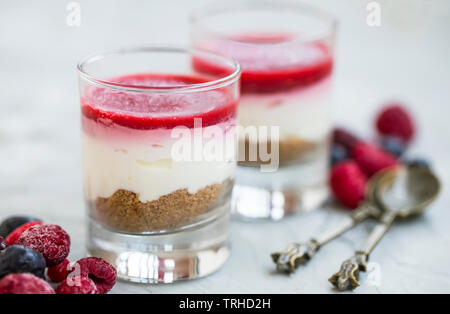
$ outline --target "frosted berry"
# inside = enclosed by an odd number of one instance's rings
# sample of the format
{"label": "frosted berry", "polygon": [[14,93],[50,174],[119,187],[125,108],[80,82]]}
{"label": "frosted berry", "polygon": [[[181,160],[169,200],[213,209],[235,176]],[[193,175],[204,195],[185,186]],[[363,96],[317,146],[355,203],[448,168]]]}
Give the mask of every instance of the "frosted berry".
{"label": "frosted berry", "polygon": [[112,289],[116,282],[117,277],[117,273],[114,267],[104,260],[100,258],[94,257],[89,257],[80,260],[76,263],[80,266],[81,276],[91,278],[97,287],[99,294],[104,294],[108,292]]}
{"label": "frosted berry", "polygon": [[70,238],[66,231],[64,231],[59,225],[46,224],[34,226],[25,231],[19,238],[18,243],[42,253],[46,261],[47,267],[50,267],[58,265],[66,259],[70,250]]}
{"label": "frosted berry", "polygon": [[24,232],[33,226],[42,224],[42,222],[30,222],[20,226],[17,228],[6,237],[5,242],[8,246],[10,246],[16,244],[19,238],[22,234]]}
{"label": "frosted berry", "polygon": [[367,181],[365,175],[354,161],[345,161],[340,163],[339,163],[332,168],[330,180],[331,189],[336,200],[343,205],[351,209],[355,208],[364,200]]}
{"label": "frosted berry", "polygon": [[0,227],[0,237],[6,238],[6,237],[16,229],[21,226],[27,223],[31,222],[40,221],[40,219],[34,217],[20,216],[11,216],[1,222]]}
{"label": "frosted berry", "polygon": [[53,282],[58,283],[64,281],[67,277],[70,272],[71,272],[70,261],[66,258],[64,261],[59,264],[55,266],[49,267],[47,271],[47,277]]}
{"label": "frosted berry", "polygon": [[387,136],[396,136],[402,138],[405,142],[409,142],[413,138],[415,134],[415,127],[413,119],[410,113],[405,109],[403,105],[394,103],[386,106],[378,115],[376,122],[376,127],[380,135]]}
{"label": "frosted berry", "polygon": [[353,147],[352,152],[352,156],[353,158],[368,177],[370,177],[379,171],[389,167],[397,165],[398,163],[397,159],[392,155],[376,146],[365,142],[361,142]]}
{"label": "frosted berry", "polygon": [[37,277],[32,274],[28,273],[21,273],[17,274],[12,274],[8,275],[1,280],[0,281],[0,294],[55,294],[55,292],[51,286],[47,282],[42,279]]}
{"label": "frosted berry", "polygon": [[338,163],[348,159],[349,158],[349,154],[347,150],[343,145],[339,144],[333,144],[331,150],[331,165],[334,165]]}
{"label": "frosted berry", "polygon": [[400,157],[405,153],[407,146],[404,141],[404,140],[398,137],[386,136],[388,137],[383,137],[381,140],[381,147],[386,151],[393,155],[393,156]]}
{"label": "frosted berry", "polygon": [[1,251],[7,248],[7,244],[4,242],[4,238],[0,236],[0,251]]}
{"label": "frosted berry", "polygon": [[8,247],[4,250],[0,252],[0,278],[12,273],[31,273],[40,278],[45,278],[44,274],[46,265],[45,260],[41,253],[29,248],[22,246],[18,245],[14,245]]}
{"label": "frosted berry", "polygon": [[56,289],[56,294],[98,294],[97,288],[94,282],[90,278],[86,277],[71,277],[73,278],[68,278],[61,283]]}

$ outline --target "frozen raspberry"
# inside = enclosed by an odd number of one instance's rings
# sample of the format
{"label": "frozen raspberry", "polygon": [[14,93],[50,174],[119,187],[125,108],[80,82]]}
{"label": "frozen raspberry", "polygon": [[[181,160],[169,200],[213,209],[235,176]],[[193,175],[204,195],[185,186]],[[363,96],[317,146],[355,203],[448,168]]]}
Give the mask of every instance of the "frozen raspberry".
{"label": "frozen raspberry", "polygon": [[9,274],[14,273],[31,273],[36,276],[44,279],[45,278],[44,274],[46,265],[45,260],[41,253],[26,247],[18,245],[14,245],[8,247],[4,250],[0,252],[0,279]]}
{"label": "frozen raspberry", "polygon": [[34,217],[22,216],[11,216],[2,221],[0,225],[0,236],[4,237],[5,238],[12,232],[19,227],[27,223],[37,221],[42,221],[39,219]]}
{"label": "frozen raspberry", "polygon": [[80,268],[81,276],[91,278],[95,284],[97,288],[99,294],[105,294],[111,290],[115,284],[117,277],[117,273],[114,267],[104,260],[100,258],[94,257],[88,257],[81,260],[77,262]]}
{"label": "frozen raspberry", "polygon": [[350,151],[353,147],[353,146],[359,142],[360,142],[360,139],[350,132],[341,128],[336,128],[333,132],[333,143],[341,145],[345,148]]}
{"label": "frozen raspberry", "polygon": [[346,161],[336,164],[332,169],[330,181],[332,191],[335,198],[337,200],[343,205],[352,209],[356,208],[364,199],[367,180],[364,174],[359,167],[354,161]]}
{"label": "frozen raspberry", "polygon": [[70,250],[70,238],[66,231],[64,231],[59,225],[46,224],[34,226],[25,231],[20,237],[18,241],[18,244],[31,248],[41,253],[44,257],[46,261],[47,267],[56,266],[66,259]]}
{"label": "frozen raspberry", "polygon": [[56,289],[56,294],[97,294],[97,288],[94,282],[90,278],[86,277],[71,277],[73,278],[68,278],[61,283]]}
{"label": "frozen raspberry", "polygon": [[0,294],[55,294],[55,292],[51,286],[45,281],[37,277],[32,274],[26,273],[21,273],[17,274],[11,274],[3,278],[0,282]]}
{"label": "frozen raspberry", "polygon": [[381,149],[374,145],[364,142],[360,142],[354,147],[352,151],[352,155],[353,159],[357,162],[359,166],[365,173],[369,177],[370,177],[377,172],[384,169],[399,164],[396,158],[387,152]]}
{"label": "frozen raspberry", "polygon": [[10,246],[16,244],[19,238],[22,234],[24,232],[31,227],[36,225],[40,225],[43,223],[41,222],[29,222],[17,228],[6,237],[5,242],[8,246]]}
{"label": "frozen raspberry", "polygon": [[58,265],[54,266],[48,268],[47,273],[48,278],[53,282],[57,283],[60,282],[64,281],[72,270],[70,266],[70,261],[66,258],[63,262]]}
{"label": "frozen raspberry", "polygon": [[402,106],[398,104],[390,104],[381,111],[378,116],[376,120],[376,126],[378,131],[381,135],[388,136],[396,136],[402,138],[405,142],[409,142],[413,138],[415,131],[414,123],[412,118],[409,112]]}

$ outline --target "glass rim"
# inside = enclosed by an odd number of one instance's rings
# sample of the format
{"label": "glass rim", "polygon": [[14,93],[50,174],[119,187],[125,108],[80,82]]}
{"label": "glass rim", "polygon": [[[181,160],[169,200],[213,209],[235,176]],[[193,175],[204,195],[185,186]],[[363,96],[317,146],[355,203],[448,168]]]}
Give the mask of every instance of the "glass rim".
{"label": "glass rim", "polygon": [[[151,45],[145,46],[122,48],[105,51],[88,55],[80,60],[77,64],[77,69],[79,76],[94,85],[107,88],[129,92],[142,93],[161,93],[165,94],[172,93],[201,92],[228,86],[236,82],[241,77],[241,67],[238,61],[233,58],[224,56],[220,54],[201,49]],[[192,54],[199,53],[221,59],[234,67],[233,72],[230,74],[217,79],[202,83],[189,84],[185,85],[163,86],[132,86],[110,81],[106,79],[100,79],[94,75],[87,72],[84,67],[88,64],[102,60],[108,57],[133,53],[150,53],[152,52],[160,52],[186,54]]]}
{"label": "glass rim", "polygon": [[[279,0],[275,1],[267,0],[245,0],[237,1],[229,0],[224,4],[221,0],[217,0],[192,12],[189,16],[189,21],[194,27],[198,27],[201,31],[211,35],[216,38],[252,45],[279,45],[297,43],[306,43],[321,40],[335,34],[338,24],[337,18],[333,15],[322,9],[312,5],[307,4],[301,1],[293,0]],[[279,4],[279,6],[271,8],[280,12],[287,11],[287,8],[283,8],[281,4],[287,5],[290,13],[293,8],[296,12],[305,15],[312,15],[327,24],[327,30],[316,35],[312,35],[299,37],[298,35],[294,36],[290,39],[284,41],[268,43],[261,43],[241,40],[231,38],[224,33],[215,31],[199,23],[202,19],[211,15],[220,14],[230,14],[244,10],[249,11],[258,11],[250,4],[255,4],[261,6]],[[304,12],[297,12],[301,10]],[[225,12],[220,10],[226,10]]]}

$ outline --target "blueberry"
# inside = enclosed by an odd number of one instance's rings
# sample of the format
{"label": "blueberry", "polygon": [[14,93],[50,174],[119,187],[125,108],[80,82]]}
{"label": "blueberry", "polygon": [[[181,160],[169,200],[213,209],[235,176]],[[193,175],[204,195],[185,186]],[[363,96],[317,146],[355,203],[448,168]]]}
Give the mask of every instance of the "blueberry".
{"label": "blueberry", "polygon": [[26,247],[19,245],[14,245],[8,247],[4,250],[0,252],[0,279],[7,275],[11,273],[29,273],[33,274],[38,277],[45,279],[44,272],[45,274],[46,263],[44,258],[42,254],[36,251]]}
{"label": "blueberry", "polygon": [[348,159],[349,158],[348,153],[348,152],[344,146],[336,143],[332,145],[331,156],[331,164],[333,165],[337,163]]}
{"label": "blueberry", "polygon": [[430,168],[430,162],[425,159],[421,158],[416,158],[412,159],[404,159],[403,162],[405,164],[412,167],[419,167]]}
{"label": "blueberry", "polygon": [[5,250],[7,246],[5,242],[4,243],[4,238],[0,236],[0,251]]}
{"label": "blueberry", "polygon": [[13,231],[17,228],[29,222],[37,221],[41,221],[42,220],[33,217],[19,216],[11,216],[6,219],[1,223],[0,228],[0,236],[4,237],[5,238]]}
{"label": "blueberry", "polygon": [[395,156],[399,157],[403,155],[406,150],[406,146],[403,140],[397,137],[385,137],[381,139],[381,145],[385,151],[386,151],[390,153]]}

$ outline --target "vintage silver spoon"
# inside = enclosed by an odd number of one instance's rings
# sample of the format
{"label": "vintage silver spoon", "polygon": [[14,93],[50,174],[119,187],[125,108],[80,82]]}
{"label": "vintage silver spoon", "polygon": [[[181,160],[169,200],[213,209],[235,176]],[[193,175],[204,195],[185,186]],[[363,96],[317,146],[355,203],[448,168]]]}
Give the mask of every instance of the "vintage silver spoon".
{"label": "vintage silver spoon", "polygon": [[333,275],[329,280],[339,291],[354,289],[360,285],[359,281],[359,271],[366,271],[368,258],[371,253],[382,238],[389,230],[396,219],[404,219],[414,217],[422,214],[437,197],[440,191],[441,185],[439,180],[436,176],[429,168],[425,167],[410,166],[408,167],[398,167],[387,170],[379,179],[373,193],[375,203],[383,213],[380,217],[378,223],[373,230],[362,249],[356,251],[353,257],[343,262],[339,272]]}
{"label": "vintage silver spoon", "polygon": [[379,209],[375,205],[375,191],[379,180],[381,180],[386,173],[381,171],[380,173],[372,177],[368,184],[366,195],[366,200],[349,216],[319,235],[306,242],[296,243],[292,243],[282,252],[276,252],[271,255],[278,271],[286,273],[294,273],[299,266],[309,261],[317,252],[321,247],[370,217],[379,217],[381,213]]}

